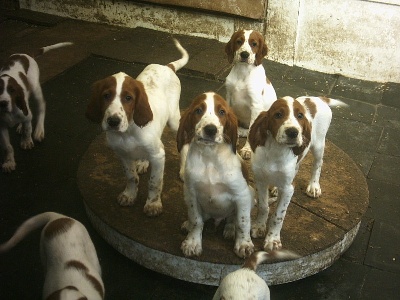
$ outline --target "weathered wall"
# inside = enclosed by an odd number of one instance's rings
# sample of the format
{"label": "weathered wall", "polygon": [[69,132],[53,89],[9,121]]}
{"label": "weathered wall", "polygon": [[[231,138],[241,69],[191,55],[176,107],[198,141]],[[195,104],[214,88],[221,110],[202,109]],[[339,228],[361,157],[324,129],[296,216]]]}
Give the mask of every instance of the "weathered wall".
{"label": "weathered wall", "polygon": [[131,1],[101,0],[20,0],[21,8],[89,21],[132,27],[138,26],[170,32],[217,39],[223,42],[228,41],[230,36],[236,29],[245,27],[259,30],[265,34],[269,48],[269,59],[290,65],[300,66],[309,69],[329,73],[336,73],[355,78],[383,82],[400,82],[400,0],[390,0],[391,5],[367,0],[350,0],[342,1],[320,0],[295,0],[291,1],[269,0],[266,13],[265,21],[261,22],[232,16],[212,14],[198,11],[146,4],[135,3]]}

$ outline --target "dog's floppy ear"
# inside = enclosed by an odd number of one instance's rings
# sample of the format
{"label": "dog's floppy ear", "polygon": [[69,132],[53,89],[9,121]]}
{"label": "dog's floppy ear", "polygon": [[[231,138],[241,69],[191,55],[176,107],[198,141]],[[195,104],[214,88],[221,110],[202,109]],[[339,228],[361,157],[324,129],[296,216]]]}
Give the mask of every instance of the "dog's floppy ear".
{"label": "dog's floppy ear", "polygon": [[142,127],[146,126],[149,122],[153,120],[153,113],[150,106],[147,94],[142,83],[140,81],[136,81],[137,85],[136,83],[134,90],[135,94],[135,102],[133,114],[133,120],[136,125],[140,127]]}
{"label": "dog's floppy ear", "polygon": [[[9,87],[8,86],[7,90],[14,102],[17,107],[18,108],[22,111],[25,116],[27,116],[29,112],[28,109],[27,104],[25,100],[25,96],[24,92],[22,88],[13,77],[9,77],[9,79],[8,83]],[[21,78],[24,82],[26,81],[27,83],[26,76],[25,79]]]}
{"label": "dog's floppy ear", "polygon": [[91,92],[89,101],[85,114],[86,118],[95,123],[101,123],[103,117],[102,106],[102,97],[103,87],[105,79],[97,81],[91,85]]}
{"label": "dog's floppy ear", "polygon": [[256,66],[260,65],[267,54],[268,52],[268,47],[264,40],[263,36],[259,33],[257,33],[258,37],[258,40],[259,48],[256,54],[255,63]]}
{"label": "dog's floppy ear", "polygon": [[229,42],[225,45],[225,53],[227,54],[228,62],[231,64],[233,62],[237,44],[237,40],[239,35],[243,34],[243,30],[239,30],[232,35]]}
{"label": "dog's floppy ear", "polygon": [[238,122],[236,117],[233,111],[228,107],[226,114],[227,120],[227,121],[224,127],[224,135],[229,141],[227,142],[231,143],[232,150],[235,155],[237,150],[238,130]]}
{"label": "dog's floppy ear", "polygon": [[268,121],[269,117],[267,111],[262,111],[258,116],[252,125],[250,129],[248,138],[252,151],[255,152],[256,148],[259,146],[264,146],[266,142],[268,133]]}
{"label": "dog's floppy ear", "polygon": [[185,110],[182,115],[179,123],[179,127],[177,133],[177,147],[179,154],[182,149],[184,145],[190,143],[193,138],[194,134],[194,128],[192,128],[192,123],[190,119],[191,111],[192,107],[191,106]]}
{"label": "dog's floppy ear", "polygon": [[303,142],[302,145],[298,146],[292,148],[293,153],[297,156],[302,154],[303,152],[308,146],[311,140],[311,133],[312,127],[311,123],[307,120],[305,120],[302,125],[302,138]]}

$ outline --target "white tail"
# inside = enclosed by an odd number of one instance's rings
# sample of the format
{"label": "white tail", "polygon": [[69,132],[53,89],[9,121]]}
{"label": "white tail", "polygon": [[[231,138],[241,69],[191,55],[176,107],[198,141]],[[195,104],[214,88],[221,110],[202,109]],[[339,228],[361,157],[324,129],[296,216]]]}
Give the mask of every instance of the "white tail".
{"label": "white tail", "polygon": [[52,212],[45,212],[32,217],[27,220],[21,224],[12,237],[6,242],[0,245],[0,254],[8,251],[15,246],[22,240],[31,232],[37,229],[44,227],[49,221],[62,217],[62,215]]}
{"label": "white tail", "polygon": [[169,66],[173,66],[173,70],[176,72],[177,71],[187,64],[187,63],[189,59],[189,55],[187,51],[183,48],[177,39],[173,39],[176,47],[181,52],[182,56],[182,58],[178,60],[172,62],[167,65]]}
{"label": "white tail", "polygon": [[69,46],[74,44],[71,42],[61,42],[63,43],[59,43],[43,47],[37,50],[35,54],[32,56],[37,57],[51,50],[57,49],[59,48]]}
{"label": "white tail", "polygon": [[300,257],[297,253],[287,250],[273,250],[275,251],[268,252],[262,251],[254,252],[251,256],[247,258],[243,266],[243,268],[247,268],[252,270],[255,271],[258,265],[268,260],[274,259],[283,260],[290,260],[295,259]]}

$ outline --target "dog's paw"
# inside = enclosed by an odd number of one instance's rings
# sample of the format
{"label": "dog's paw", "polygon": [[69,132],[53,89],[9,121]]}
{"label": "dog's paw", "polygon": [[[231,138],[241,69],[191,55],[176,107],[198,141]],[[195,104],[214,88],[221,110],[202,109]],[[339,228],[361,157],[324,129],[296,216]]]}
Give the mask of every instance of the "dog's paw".
{"label": "dog's paw", "polygon": [[260,224],[254,223],[256,224],[252,224],[251,229],[251,237],[256,238],[260,238],[265,237],[266,233],[266,224]]}
{"label": "dog's paw", "polygon": [[20,146],[22,149],[27,150],[32,149],[34,147],[34,143],[31,137],[29,137],[21,139]]}
{"label": "dog's paw", "polygon": [[135,200],[136,197],[132,197],[131,195],[124,191],[118,196],[117,201],[119,205],[124,206],[132,206],[134,204]]}
{"label": "dog's paw", "polygon": [[242,127],[238,127],[238,133],[239,137],[247,137],[248,135],[249,129],[244,128]]}
{"label": "dog's paw", "polygon": [[249,160],[251,157],[251,148],[245,147],[243,147],[239,152],[240,156],[245,160]]}
{"label": "dog's paw", "polygon": [[16,164],[14,160],[9,160],[5,161],[2,165],[2,172],[7,173],[9,173],[15,170],[16,166]]}
{"label": "dog's paw", "polygon": [[269,193],[269,197],[272,198],[276,198],[278,195],[278,188],[275,186],[271,187],[270,185],[268,188]]}
{"label": "dog's paw", "polygon": [[145,205],[143,210],[144,212],[147,216],[152,217],[157,216],[161,214],[163,209],[161,200],[157,200],[159,201],[147,201]]}
{"label": "dog's paw", "polygon": [[245,258],[251,255],[254,251],[254,246],[251,240],[249,241],[245,241],[237,243],[235,245],[234,251],[236,255],[242,258]]}
{"label": "dog's paw", "polygon": [[44,129],[45,128],[36,127],[33,135],[34,140],[39,142],[43,141],[45,136]]}
{"label": "dog's paw", "polygon": [[195,256],[200,256],[202,252],[202,247],[201,242],[199,242],[192,238],[187,238],[182,242],[181,247],[181,249],[184,255],[188,257]]}
{"label": "dog's paw", "polygon": [[225,239],[235,239],[235,225],[232,223],[226,223],[226,224],[224,228],[223,235]]}
{"label": "dog's paw", "polygon": [[268,252],[276,250],[280,250],[282,248],[282,244],[280,238],[266,238],[264,242],[264,250]]}
{"label": "dog's paw", "polygon": [[320,197],[322,193],[319,183],[312,183],[307,187],[306,192],[306,193],[309,197],[316,198]]}
{"label": "dog's paw", "polygon": [[138,160],[134,163],[136,163],[136,170],[138,174],[143,174],[147,172],[149,165],[149,161],[147,160]]}

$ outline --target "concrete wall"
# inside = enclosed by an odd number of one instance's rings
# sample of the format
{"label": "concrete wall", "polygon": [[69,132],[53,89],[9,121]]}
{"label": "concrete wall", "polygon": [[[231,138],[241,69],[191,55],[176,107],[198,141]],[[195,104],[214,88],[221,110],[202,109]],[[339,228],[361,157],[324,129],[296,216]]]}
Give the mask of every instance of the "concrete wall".
{"label": "concrete wall", "polygon": [[[89,21],[132,27],[140,26],[153,29],[202,37],[213,38],[226,42],[236,29],[245,27],[259,30],[265,34],[270,50],[268,59],[313,70],[329,73],[336,73],[359,79],[382,82],[400,82],[400,0],[379,0],[374,1],[360,0],[335,1],[329,0],[269,0],[264,22],[258,22],[253,20],[182,9],[170,8],[148,4],[135,3],[130,1],[96,0],[20,0],[21,8]],[[392,4],[381,3],[390,1]]]}

